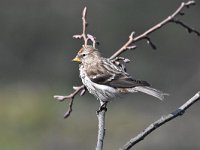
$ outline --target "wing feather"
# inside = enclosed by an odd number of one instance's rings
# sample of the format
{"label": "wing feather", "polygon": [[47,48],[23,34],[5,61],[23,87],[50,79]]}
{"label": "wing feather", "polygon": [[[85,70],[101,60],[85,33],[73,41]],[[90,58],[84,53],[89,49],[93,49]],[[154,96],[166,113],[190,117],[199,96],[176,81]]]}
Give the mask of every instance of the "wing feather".
{"label": "wing feather", "polygon": [[96,74],[93,72],[91,76],[89,76],[90,80],[95,83],[103,85],[107,85],[116,88],[131,88],[137,86],[150,86],[150,84],[145,81],[132,79],[132,77],[121,68],[117,66],[110,61],[106,60],[102,61],[106,64],[102,64],[101,67],[96,68]]}

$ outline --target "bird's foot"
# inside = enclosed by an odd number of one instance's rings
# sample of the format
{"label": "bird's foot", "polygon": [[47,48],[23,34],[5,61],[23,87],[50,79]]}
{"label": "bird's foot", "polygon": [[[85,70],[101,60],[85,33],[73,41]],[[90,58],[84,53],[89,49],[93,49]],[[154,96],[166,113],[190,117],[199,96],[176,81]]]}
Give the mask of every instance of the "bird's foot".
{"label": "bird's foot", "polygon": [[103,103],[96,112],[97,114],[97,116],[100,112],[105,111],[106,113],[107,109],[107,103],[109,102],[103,102]]}

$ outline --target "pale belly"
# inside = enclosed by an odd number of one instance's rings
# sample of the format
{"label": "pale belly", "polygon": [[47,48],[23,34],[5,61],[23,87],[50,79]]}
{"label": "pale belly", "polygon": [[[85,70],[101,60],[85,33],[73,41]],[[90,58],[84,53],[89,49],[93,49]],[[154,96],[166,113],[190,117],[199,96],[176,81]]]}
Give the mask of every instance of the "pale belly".
{"label": "pale belly", "polygon": [[80,70],[80,76],[82,80],[82,82],[86,87],[89,92],[90,93],[94,95],[98,100],[105,101],[110,101],[108,100],[114,98],[117,94],[117,90],[114,88],[104,85],[97,84],[93,82],[86,76],[85,72]]}

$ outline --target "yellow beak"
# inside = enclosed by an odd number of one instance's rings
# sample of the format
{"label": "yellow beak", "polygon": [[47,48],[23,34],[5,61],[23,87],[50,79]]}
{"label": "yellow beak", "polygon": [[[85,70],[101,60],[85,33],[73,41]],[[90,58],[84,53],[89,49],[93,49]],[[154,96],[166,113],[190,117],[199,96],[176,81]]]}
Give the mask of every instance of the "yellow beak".
{"label": "yellow beak", "polygon": [[72,61],[76,62],[81,63],[81,60],[77,57],[75,57]]}

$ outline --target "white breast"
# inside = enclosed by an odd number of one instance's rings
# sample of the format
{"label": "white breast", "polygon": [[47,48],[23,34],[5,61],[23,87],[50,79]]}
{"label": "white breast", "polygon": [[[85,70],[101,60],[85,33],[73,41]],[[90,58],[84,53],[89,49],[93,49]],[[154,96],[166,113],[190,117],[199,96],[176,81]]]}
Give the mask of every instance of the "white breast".
{"label": "white breast", "polygon": [[94,95],[97,99],[104,101],[108,101],[110,99],[115,97],[117,93],[115,92],[117,92],[115,88],[110,87],[106,85],[97,84],[91,81],[87,76],[85,71],[84,70],[83,66],[80,66],[79,71],[80,69],[80,76],[84,85],[85,85],[89,92],[90,93]]}

